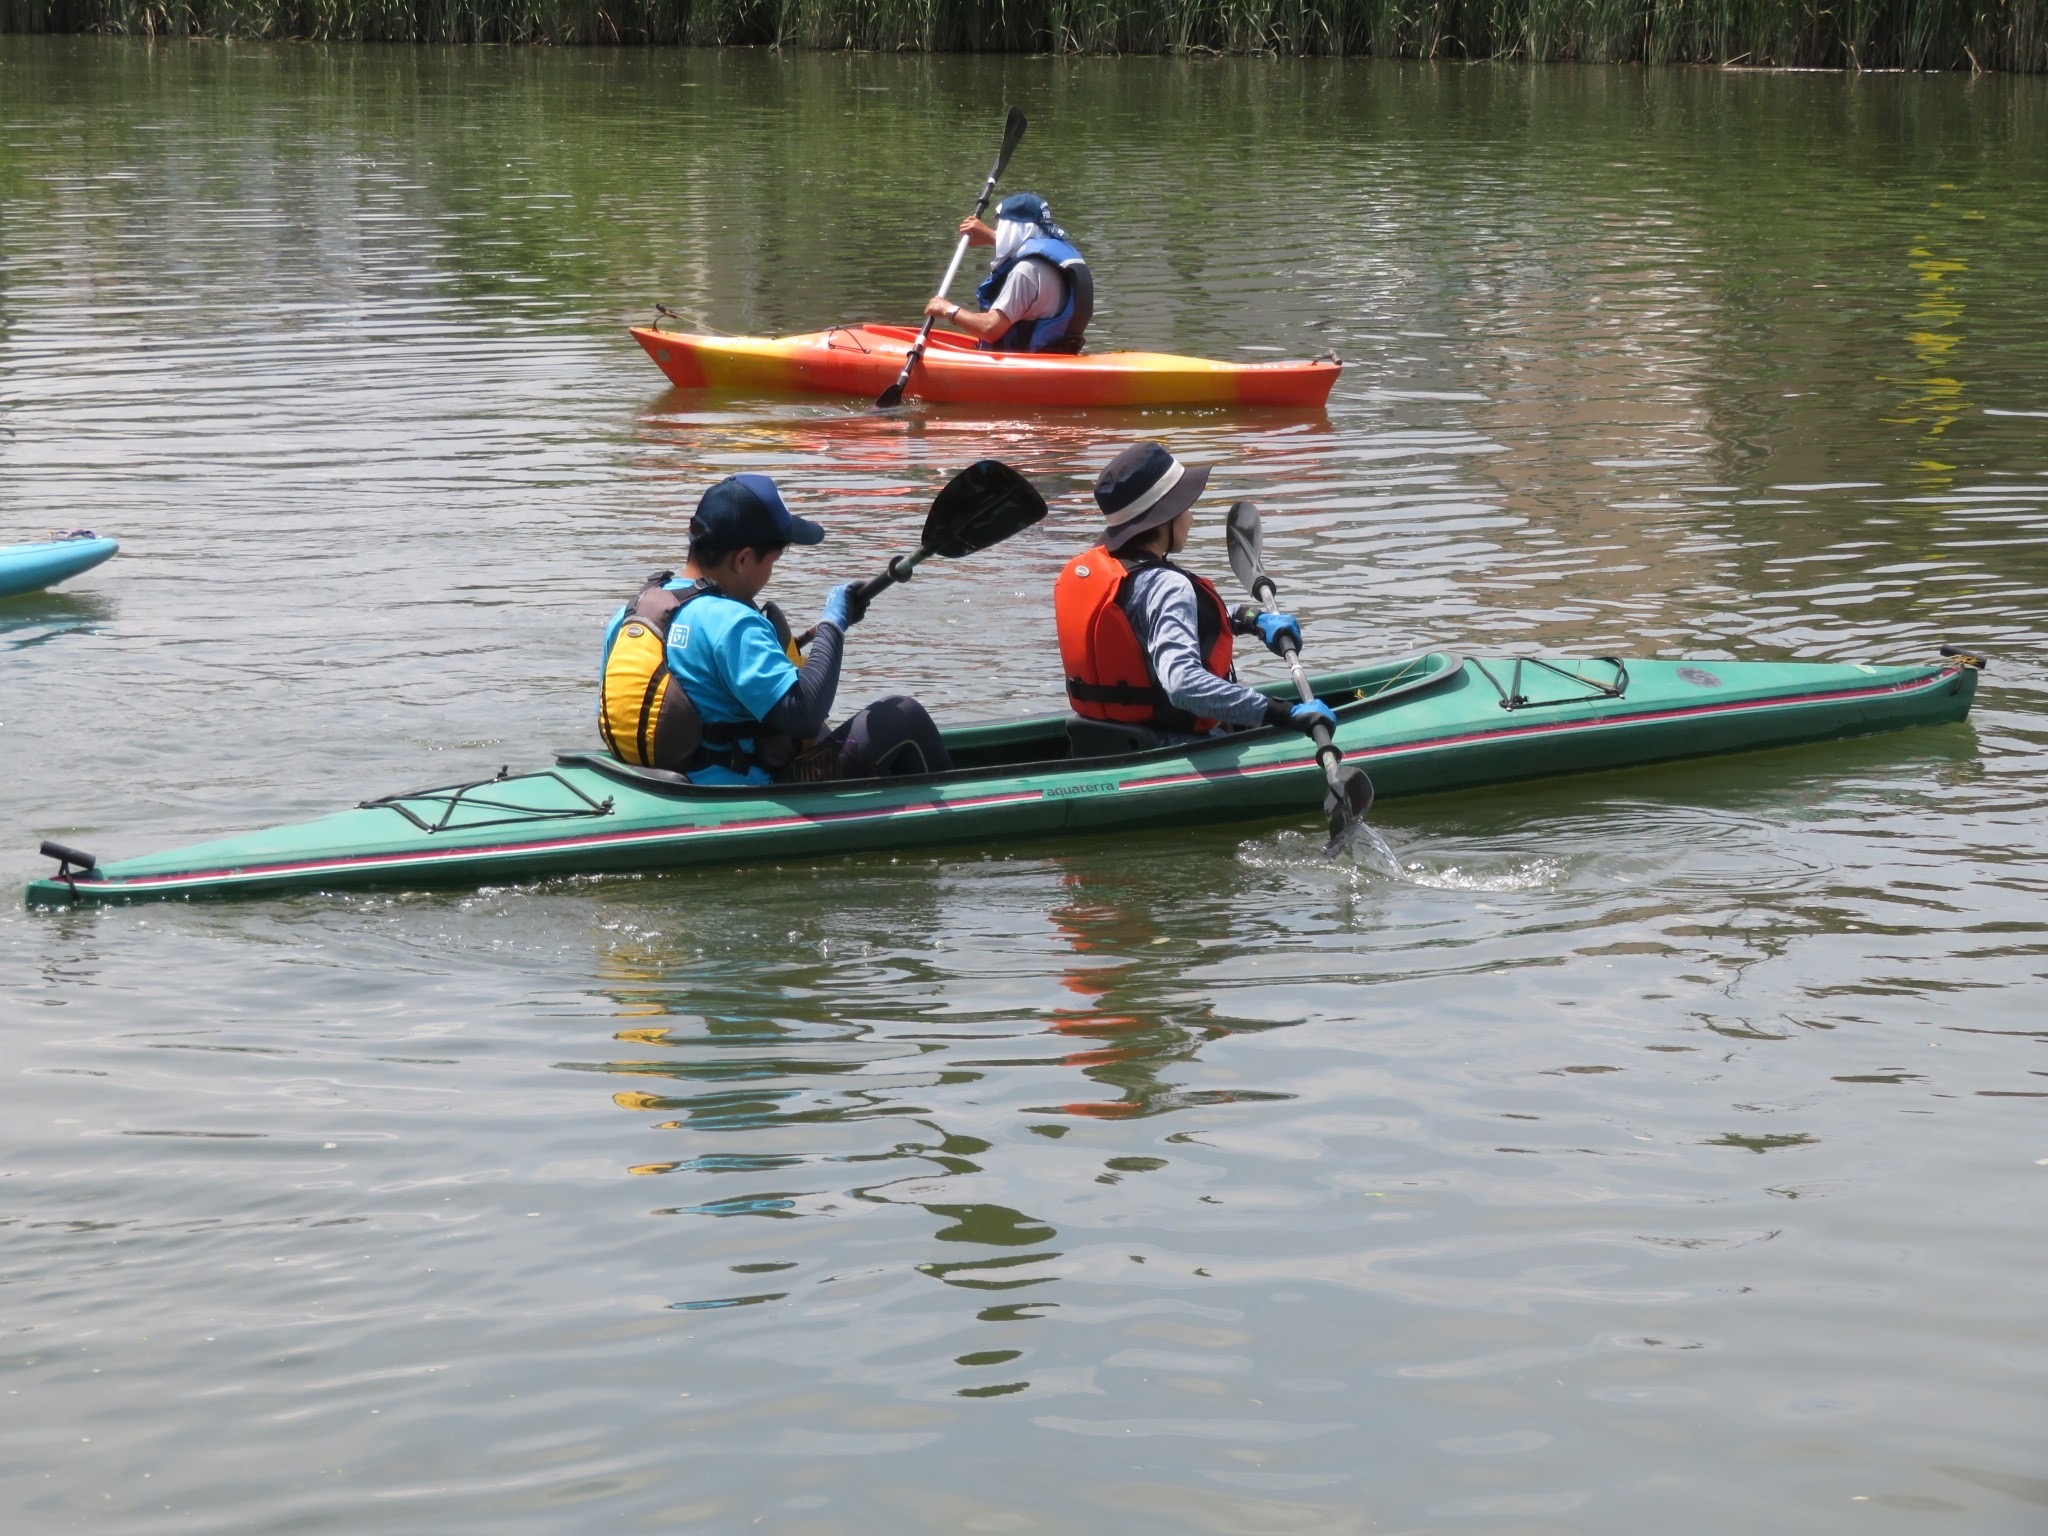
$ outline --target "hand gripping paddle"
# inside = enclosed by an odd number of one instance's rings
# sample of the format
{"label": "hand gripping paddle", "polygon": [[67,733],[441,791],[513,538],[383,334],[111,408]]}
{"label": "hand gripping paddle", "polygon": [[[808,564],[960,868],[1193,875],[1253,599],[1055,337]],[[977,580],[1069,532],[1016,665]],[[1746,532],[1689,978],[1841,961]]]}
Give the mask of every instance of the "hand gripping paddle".
{"label": "hand gripping paddle", "polygon": [[[979,218],[985,210],[1014,150],[1026,131],[1027,121],[1020,109],[1008,108],[1000,151],[973,211],[973,217]],[[875,399],[875,409],[891,409],[901,404],[913,371],[925,352],[929,336],[937,318],[927,314],[898,378]],[[970,243],[965,234],[957,242],[951,261],[937,290],[940,295],[947,293],[956,277]]]}
{"label": "hand gripping paddle", "polygon": [[[1317,757],[1329,782],[1324,805],[1331,836],[1324,850],[1326,858],[1348,850],[1362,829],[1363,819],[1373,803],[1374,793],[1370,778],[1359,768],[1345,768],[1328,724],[1318,722],[1313,731]],[[1261,516],[1255,503],[1243,499],[1233,504],[1227,516],[1226,535],[1230,564],[1239,581],[1267,613],[1278,612],[1276,584],[1263,568]],[[1315,697],[1300,659],[1298,645],[1289,637],[1282,637],[1281,646],[1302,702],[1313,702]]]}

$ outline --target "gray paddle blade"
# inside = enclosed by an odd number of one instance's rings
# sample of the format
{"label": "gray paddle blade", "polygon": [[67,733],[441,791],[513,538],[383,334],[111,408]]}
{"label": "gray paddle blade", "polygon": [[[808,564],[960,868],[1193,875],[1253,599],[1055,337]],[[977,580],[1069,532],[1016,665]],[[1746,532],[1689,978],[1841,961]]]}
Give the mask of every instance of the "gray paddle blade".
{"label": "gray paddle blade", "polygon": [[1363,827],[1364,819],[1374,802],[1374,789],[1368,776],[1359,768],[1345,768],[1336,782],[1326,793],[1325,809],[1330,835],[1324,850],[1325,857],[1333,857],[1349,851]]}
{"label": "gray paddle blade", "polygon": [[1261,517],[1257,505],[1250,500],[1240,500],[1230,507],[1226,520],[1226,539],[1229,562],[1239,582],[1255,600],[1263,600],[1259,584],[1271,582],[1263,570]]}
{"label": "gray paddle blade", "polygon": [[934,554],[951,560],[983,550],[1040,521],[1048,511],[1044,498],[1020,472],[999,460],[983,459],[957,474],[934,500],[920,542]]}

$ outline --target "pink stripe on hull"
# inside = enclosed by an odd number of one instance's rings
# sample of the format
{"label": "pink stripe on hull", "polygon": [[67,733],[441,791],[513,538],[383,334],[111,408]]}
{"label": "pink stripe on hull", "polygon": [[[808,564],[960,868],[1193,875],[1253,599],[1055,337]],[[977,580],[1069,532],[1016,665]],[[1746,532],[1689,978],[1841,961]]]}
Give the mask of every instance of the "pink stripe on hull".
{"label": "pink stripe on hull", "polygon": [[[450,851],[433,849],[121,878],[104,883],[107,889],[207,884],[280,875],[400,867],[421,862],[450,863],[510,854],[531,854],[583,848],[618,847],[649,842],[830,824],[837,825],[908,815],[925,815],[1045,799],[1043,790],[1025,790],[932,803],[804,816],[783,816],[689,828],[649,828],[635,831],[482,846]],[[1711,702],[1592,720],[1581,719],[1530,724],[1348,751],[1345,760],[1392,758],[1416,752],[1567,731],[1583,731],[1730,712],[1759,711],[1820,702],[1837,702],[1905,693],[1944,683],[1962,669],[1948,668],[1924,678],[1869,687],[1745,701]],[[1255,779],[1313,768],[1313,757],[1262,766],[1207,773],[1191,772],[1120,781],[1118,790],[1143,790],[1237,778]]]}

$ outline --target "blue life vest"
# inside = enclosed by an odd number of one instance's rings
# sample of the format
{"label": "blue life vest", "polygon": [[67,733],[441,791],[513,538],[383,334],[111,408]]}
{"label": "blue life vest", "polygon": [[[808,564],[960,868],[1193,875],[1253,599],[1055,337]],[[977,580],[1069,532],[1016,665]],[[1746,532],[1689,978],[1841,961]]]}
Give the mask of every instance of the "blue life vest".
{"label": "blue life vest", "polygon": [[984,350],[1079,353],[1084,331],[1092,316],[1093,298],[1092,277],[1080,251],[1066,240],[1040,234],[1027,240],[1014,255],[995,265],[976,289],[976,303],[984,312],[992,306],[1017,263],[1033,258],[1051,265],[1062,278],[1064,293],[1063,305],[1052,317],[1014,323],[999,339],[978,344]]}

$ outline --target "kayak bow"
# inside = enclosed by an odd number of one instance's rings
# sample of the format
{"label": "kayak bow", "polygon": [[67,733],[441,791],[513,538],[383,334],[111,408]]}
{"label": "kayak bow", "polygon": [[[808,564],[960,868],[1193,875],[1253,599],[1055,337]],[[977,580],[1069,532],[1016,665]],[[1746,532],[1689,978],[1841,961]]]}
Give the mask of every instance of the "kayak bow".
{"label": "kayak bow", "polygon": [[[935,330],[911,375],[907,396],[932,403],[1068,407],[1191,407],[1246,406],[1316,408],[1324,406],[1342,366],[1332,356],[1311,361],[1240,364],[1162,353],[1030,354],[981,351],[970,336]],[[898,377],[919,334],[915,329],[869,323],[780,338],[712,337],[633,326],[632,334],[675,386],[744,393],[820,393],[872,399]]]}
{"label": "kayak bow", "polygon": [[40,591],[101,564],[118,551],[117,541],[80,532],[43,542],[0,547],[0,597],[8,597]]}
{"label": "kayak bow", "polygon": [[[1000,841],[1081,831],[1118,831],[1306,815],[1320,803],[1326,786],[1311,743],[1290,730],[1252,730],[1190,745],[1106,756],[1060,715],[958,728],[945,734],[957,767],[947,774],[809,785],[695,787],[673,774],[627,767],[593,752],[568,752],[543,771],[380,798],[330,817],[93,867],[71,848],[64,871],[27,887],[31,905],[376,886],[472,885],[522,879]],[[1315,692],[1337,710],[1337,744],[1350,761],[1368,766],[1382,798],[1837,738],[1965,718],[1975,693],[1975,657],[1918,666],[1603,659],[1469,658],[1434,652],[1316,679]]]}

